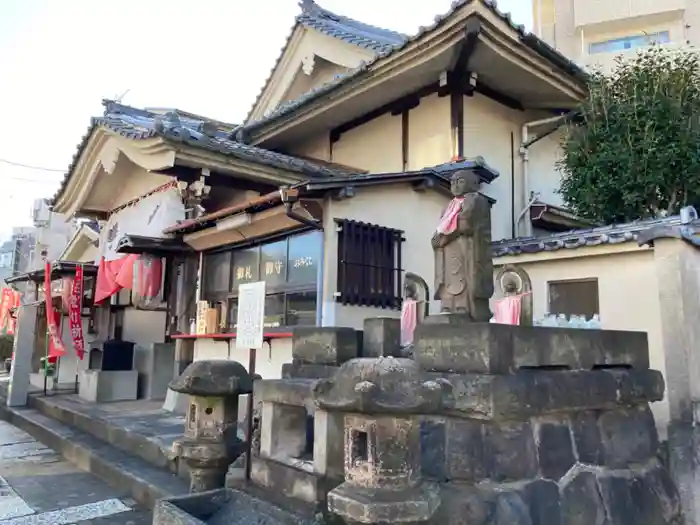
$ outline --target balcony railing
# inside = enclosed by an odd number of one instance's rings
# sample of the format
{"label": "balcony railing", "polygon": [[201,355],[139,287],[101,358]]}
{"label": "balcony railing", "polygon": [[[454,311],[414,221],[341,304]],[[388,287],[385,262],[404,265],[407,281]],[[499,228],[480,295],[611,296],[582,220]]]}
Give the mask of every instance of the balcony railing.
{"label": "balcony railing", "polygon": [[615,21],[624,19],[672,12],[686,9],[686,0],[617,0],[613,1],[607,0],[574,0],[574,22],[577,27]]}

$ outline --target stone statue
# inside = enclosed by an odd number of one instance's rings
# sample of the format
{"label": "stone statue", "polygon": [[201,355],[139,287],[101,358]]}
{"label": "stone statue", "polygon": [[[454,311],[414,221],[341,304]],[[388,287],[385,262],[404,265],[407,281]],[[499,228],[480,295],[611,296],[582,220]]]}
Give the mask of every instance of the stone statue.
{"label": "stone statue", "polygon": [[493,265],[491,253],[491,231],[490,204],[487,198],[478,192],[480,181],[477,175],[470,171],[458,171],[452,176],[451,189],[454,198],[446,209],[432,238],[432,243],[435,259],[435,299],[441,301],[441,309],[443,313],[455,313],[466,314],[472,321],[487,322],[491,319],[489,300],[494,293],[493,274]]}
{"label": "stone statue", "polygon": [[517,324],[525,326],[532,326],[533,322],[533,306],[532,285],[529,276],[526,271],[519,267],[512,265],[505,265],[499,271],[496,277],[496,283],[499,285],[503,298],[496,302],[495,311],[495,315],[498,319],[499,307],[503,302],[513,301],[517,301],[519,314],[519,321]]}

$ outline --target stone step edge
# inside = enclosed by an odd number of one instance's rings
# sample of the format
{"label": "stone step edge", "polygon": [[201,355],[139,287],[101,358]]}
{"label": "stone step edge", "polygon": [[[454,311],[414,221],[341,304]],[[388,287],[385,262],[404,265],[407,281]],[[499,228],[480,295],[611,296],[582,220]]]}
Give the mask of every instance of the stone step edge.
{"label": "stone step edge", "polygon": [[128,454],[89,434],[68,426],[31,408],[7,408],[4,403],[0,407],[0,418],[18,427],[57,452],[74,465],[102,479],[111,486],[128,494],[140,504],[149,509],[153,508],[157,500],[188,494],[188,483],[169,472],[152,465],[141,458]]}
{"label": "stone step edge", "polygon": [[160,444],[150,440],[146,437],[113,424],[106,419],[98,417],[90,417],[78,411],[52,403],[42,396],[30,395],[28,399],[28,406],[37,410],[46,416],[70,427],[75,428],[113,446],[113,447],[130,455],[136,455],[148,463],[158,468],[166,469],[173,473],[178,474],[185,479],[189,479],[187,473],[179,472],[176,458],[170,457]]}

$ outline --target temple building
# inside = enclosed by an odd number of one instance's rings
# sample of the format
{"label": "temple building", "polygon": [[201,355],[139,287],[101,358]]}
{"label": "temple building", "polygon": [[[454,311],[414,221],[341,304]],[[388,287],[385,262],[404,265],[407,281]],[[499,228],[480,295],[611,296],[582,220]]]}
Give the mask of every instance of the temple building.
{"label": "temple building", "polygon": [[[98,221],[100,233],[94,262],[98,269],[93,313],[100,336],[91,350],[102,353],[105,342],[132,342],[139,398],[163,396],[163,385],[193,359],[231,358],[247,364],[249,356],[235,347],[238,284],[264,279],[267,352],[258,353],[257,372],[264,377],[279,377],[282,364],[291,361],[292,327],[303,325],[360,327],[367,316],[399,316],[405,273],[432,280],[434,261],[427,243],[450,197],[451,174],[465,170],[475,173],[492,205],[492,239],[497,240],[570,229],[587,225],[561,208],[556,167],[559,131],[586,92],[584,74],[573,62],[515,24],[490,1],[455,1],[450,11],[412,37],[376,27],[327,11],[310,0],[305,0],[283,51],[244,123],[237,126],[174,109],[140,109],[105,100],[103,115],[93,118],[53,203],[54,212]],[[160,280],[151,297],[136,292],[146,267]]]}

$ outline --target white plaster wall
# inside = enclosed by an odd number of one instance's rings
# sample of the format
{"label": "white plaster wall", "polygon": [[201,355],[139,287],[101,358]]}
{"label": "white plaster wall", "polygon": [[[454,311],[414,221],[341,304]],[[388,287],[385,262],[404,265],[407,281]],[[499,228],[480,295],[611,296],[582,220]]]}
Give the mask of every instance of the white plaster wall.
{"label": "white plaster wall", "polygon": [[[405,239],[402,249],[402,264],[405,272],[413,272],[423,277],[431,287],[434,274],[434,260],[430,240],[439,219],[450,197],[432,190],[417,193],[409,184],[388,185],[358,189],[356,196],[350,199],[339,201],[327,201],[324,222],[323,310],[321,324],[325,326],[344,326],[361,328],[366,317],[386,316],[399,317],[400,311],[379,308],[342,305],[335,300],[334,294],[337,290],[338,235],[334,219],[348,219],[367,222],[381,226],[403,230]],[[437,302],[431,308],[434,312]]]}
{"label": "white plaster wall", "polygon": [[155,311],[139,310],[135,308],[126,308],[124,312],[123,337],[124,340],[133,342],[142,346],[150,346],[151,343],[164,342],[165,327],[166,321],[166,312],[162,311]]}
{"label": "white plaster wall", "polygon": [[[283,339],[274,339],[268,344],[264,344],[264,348],[256,352],[256,373],[260,374],[264,379],[280,379],[282,365],[292,361],[292,338]],[[235,340],[227,341],[200,338],[194,341],[194,360],[217,359],[230,359],[240,362],[247,370],[249,363],[249,350],[237,350]]]}
{"label": "white plaster wall", "polygon": [[[496,272],[500,264],[514,264],[523,268],[531,278],[533,290],[533,311],[535,318],[540,318],[548,311],[548,281],[590,278],[598,278],[601,325],[603,329],[639,331],[647,332],[651,367],[666,374],[661,327],[661,314],[658,291],[659,287],[652,249],[633,248],[616,253],[605,252],[604,247],[572,249],[564,257],[561,252],[552,252],[551,256],[542,256],[536,261],[533,256],[505,257],[496,260]],[[664,440],[669,419],[669,404],[665,399],[661,402],[653,403],[652,408],[660,435]]]}

